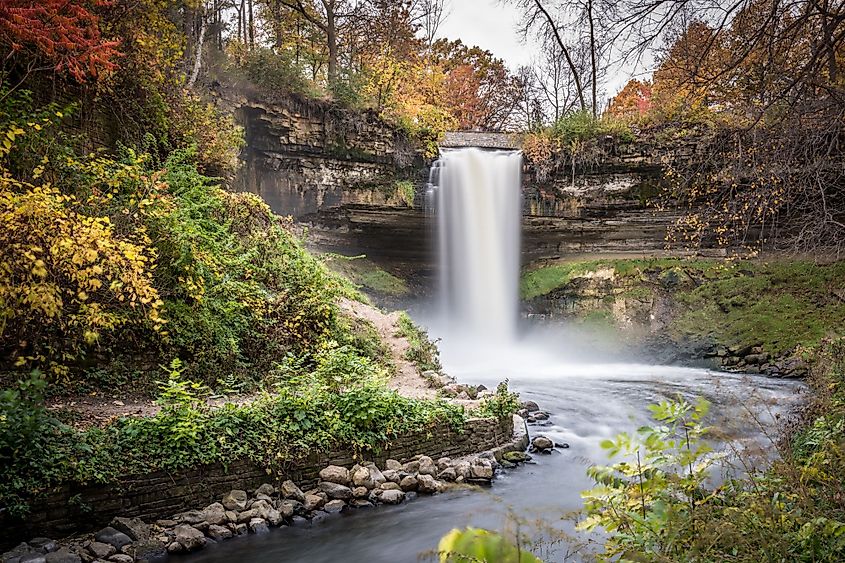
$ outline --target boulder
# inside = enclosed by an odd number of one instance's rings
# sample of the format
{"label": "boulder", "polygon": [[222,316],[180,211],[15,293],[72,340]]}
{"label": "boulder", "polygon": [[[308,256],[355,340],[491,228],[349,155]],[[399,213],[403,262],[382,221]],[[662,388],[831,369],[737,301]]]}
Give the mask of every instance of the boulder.
{"label": "boulder", "polygon": [[524,463],[531,460],[531,456],[526,453],[518,451],[512,451],[506,452],[502,455],[502,460],[512,463]]}
{"label": "boulder", "polygon": [[99,559],[105,559],[112,555],[118,551],[112,545],[96,541],[94,541],[89,544],[87,548],[90,553],[95,557]]}
{"label": "boulder", "polygon": [[433,477],[437,474],[438,470],[437,466],[431,458],[427,456],[423,456],[418,460],[419,466],[418,473],[422,475],[428,475]]}
{"label": "boulder", "polygon": [[526,411],[530,413],[539,411],[540,409],[537,403],[533,401],[524,401],[522,404],[522,408],[526,410]]}
{"label": "boulder", "polygon": [[110,557],[109,560],[114,563],[133,563],[134,560],[133,557],[127,554],[121,554],[116,554]]}
{"label": "boulder", "polygon": [[[311,511],[316,510],[320,508],[324,505],[326,501],[321,496],[310,494],[306,494],[304,501],[304,506],[306,510]],[[291,514],[285,517],[289,517],[293,515],[292,511]]]}
{"label": "boulder", "polygon": [[239,513],[237,521],[239,523],[248,523],[252,519],[258,517],[258,511],[254,509],[250,509]]}
{"label": "boulder", "polygon": [[338,513],[342,511],[347,504],[342,500],[332,500],[324,505],[323,509],[326,513],[331,514]]}
{"label": "boulder", "polygon": [[17,558],[9,560],[10,562],[13,561],[16,563],[46,563],[46,555],[38,551],[34,551]]}
{"label": "boulder", "polygon": [[405,496],[403,492],[395,490],[387,490],[382,493],[380,497],[380,501],[386,504],[394,504],[392,505],[400,504],[404,500]]}
{"label": "boulder", "polygon": [[257,498],[260,495],[264,495],[268,497],[272,496],[276,491],[275,487],[270,484],[266,483],[259,486],[254,493]]}
{"label": "boulder", "polygon": [[229,523],[229,518],[227,517],[226,510],[221,503],[214,503],[204,508],[203,513],[204,521],[210,525],[223,525]]}
{"label": "boulder", "polygon": [[373,463],[368,463],[364,465],[369,470],[371,479],[375,485],[379,485],[387,481],[387,479],[379,468]]}
{"label": "boulder", "polygon": [[370,490],[365,487],[361,486],[359,487],[355,487],[352,492],[354,497],[359,499],[361,498],[365,498],[369,495],[369,491]]}
{"label": "boulder", "polygon": [[249,530],[254,534],[264,534],[269,532],[269,528],[267,522],[262,518],[252,518],[248,524]]}
{"label": "boulder", "polygon": [[184,547],[178,541],[174,541],[167,544],[167,549],[168,553],[173,554],[180,553],[184,551]]}
{"label": "boulder", "polygon": [[364,499],[355,499],[349,503],[351,507],[358,508],[371,508],[374,506],[372,502]]}
{"label": "boulder", "polygon": [[549,451],[553,449],[554,445],[553,441],[548,438],[544,436],[535,436],[532,441],[532,446],[536,451],[541,452],[545,452]]}
{"label": "boulder", "polygon": [[397,471],[401,471],[403,467],[402,464],[397,461],[392,459],[388,459],[385,463],[385,468],[388,470]]}
{"label": "boulder", "polygon": [[124,533],[119,531],[112,527],[107,527],[94,534],[96,541],[112,545],[118,552],[124,546],[131,543],[132,539]]}
{"label": "boulder", "polygon": [[334,499],[347,500],[353,497],[352,490],[348,487],[344,485],[328,481],[323,481],[319,486],[322,492],[326,493],[330,499],[336,500]]}
{"label": "boulder", "polygon": [[343,467],[331,465],[319,471],[320,478],[325,482],[346,486],[350,485],[351,481],[350,477],[349,470]]}
{"label": "boulder", "polygon": [[[301,514],[306,512],[304,505],[298,501],[290,499],[286,499],[278,504],[278,508],[285,518],[289,518],[295,514]],[[328,496],[322,500],[324,500],[324,501],[328,500]],[[317,496],[322,496],[322,494]]]}
{"label": "boulder", "polygon": [[287,480],[282,483],[280,490],[281,493],[284,498],[296,500],[300,502],[305,502],[305,496],[301,489],[291,480]]}
{"label": "boulder", "polygon": [[138,518],[133,518],[115,517],[110,524],[111,527],[125,534],[134,541],[143,540],[150,538],[150,526]]}
{"label": "boulder", "polygon": [[276,527],[282,524],[284,519],[280,511],[272,508],[267,512],[267,520],[270,525]]}
{"label": "boulder", "polygon": [[418,485],[418,480],[415,476],[407,475],[400,481],[399,485],[402,491],[409,491],[416,490]]}
{"label": "boulder", "polygon": [[204,547],[206,543],[206,539],[202,532],[191,526],[186,524],[181,524],[174,528],[174,539],[183,547],[185,551],[193,551],[198,550]]}
{"label": "boulder", "polygon": [[437,460],[436,464],[439,471],[442,471],[452,465],[452,460],[448,457],[442,457]]}
{"label": "boulder", "polygon": [[357,467],[352,474],[352,484],[357,487],[364,487],[368,489],[374,488],[375,484],[371,476],[369,468],[364,467]]}
{"label": "boulder", "polygon": [[400,482],[401,478],[400,470],[391,470],[389,469],[382,472],[382,474],[386,480],[396,483]]}
{"label": "boulder", "polygon": [[420,465],[419,461],[414,460],[408,462],[404,464],[402,470],[407,473],[416,473],[419,471]]}
{"label": "boulder", "polygon": [[382,490],[402,490],[400,486],[400,485],[397,484],[392,482],[386,482],[381,484],[380,484],[378,488]]}
{"label": "boulder", "polygon": [[439,491],[439,486],[436,480],[431,475],[425,474],[420,474],[418,477],[418,484],[417,489],[420,493],[429,494],[433,494]]}
{"label": "boulder", "polygon": [[233,533],[238,536],[247,535],[249,530],[246,523],[238,523],[233,526]]}
{"label": "boulder", "polygon": [[470,463],[467,461],[462,461],[455,465],[455,469],[458,477],[455,481],[460,481],[468,479],[471,477]]}
{"label": "boulder", "polygon": [[438,474],[437,478],[442,481],[453,482],[457,479],[457,473],[454,467],[447,467]]}
{"label": "boulder", "polygon": [[219,542],[233,537],[233,531],[227,527],[218,525],[210,525],[207,534],[212,540]]}
{"label": "boulder", "polygon": [[242,511],[246,509],[248,497],[246,492],[242,490],[232,490],[224,496],[222,500],[223,506],[228,510]]}
{"label": "boulder", "polygon": [[488,460],[483,460],[479,459],[470,466],[470,479],[488,481],[493,479],[494,471],[492,464],[490,464]]}

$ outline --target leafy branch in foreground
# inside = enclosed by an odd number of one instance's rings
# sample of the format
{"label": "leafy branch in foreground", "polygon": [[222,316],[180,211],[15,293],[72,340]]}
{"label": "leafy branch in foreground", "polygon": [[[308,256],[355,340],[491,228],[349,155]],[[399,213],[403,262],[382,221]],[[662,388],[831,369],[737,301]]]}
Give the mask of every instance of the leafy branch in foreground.
{"label": "leafy branch in foreground", "polygon": [[675,561],[684,548],[676,536],[671,524],[679,520],[689,521],[694,529],[697,507],[708,500],[704,484],[718,455],[711,455],[712,449],[704,440],[709,430],[702,422],[710,406],[703,399],[693,405],[683,400],[663,402],[649,407],[658,426],[643,426],[633,435],[622,433],[613,440],[604,440],[600,445],[613,457],[623,454],[626,459],[608,466],[594,466],[587,471],[597,484],[592,490],[582,492],[588,517],[579,524],[579,529],[590,530],[600,527],[613,534],[606,542],[606,556],[626,559],[646,556]]}

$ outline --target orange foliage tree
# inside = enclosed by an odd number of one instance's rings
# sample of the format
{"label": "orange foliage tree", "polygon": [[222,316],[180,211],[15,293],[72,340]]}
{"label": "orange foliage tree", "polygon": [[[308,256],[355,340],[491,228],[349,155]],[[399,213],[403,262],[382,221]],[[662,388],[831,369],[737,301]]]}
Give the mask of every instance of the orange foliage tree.
{"label": "orange foliage tree", "polygon": [[115,69],[114,61],[118,55],[117,47],[120,42],[108,40],[101,35],[98,16],[93,12],[97,8],[109,5],[108,0],[3,0],[0,4],[0,44],[5,52],[3,64],[20,63],[19,59],[26,59],[22,70],[24,78],[33,71],[53,69],[57,73],[68,74],[80,82],[97,78],[102,72]]}

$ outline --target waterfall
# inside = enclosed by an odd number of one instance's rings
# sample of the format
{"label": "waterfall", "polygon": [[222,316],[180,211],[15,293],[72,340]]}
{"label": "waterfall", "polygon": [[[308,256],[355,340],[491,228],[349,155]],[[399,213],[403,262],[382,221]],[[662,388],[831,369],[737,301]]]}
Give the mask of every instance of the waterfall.
{"label": "waterfall", "polygon": [[508,341],[515,337],[518,314],[518,288],[520,263],[521,171],[522,154],[518,151],[498,151],[468,148],[443,150],[431,181],[436,182],[436,201],[443,314],[450,332],[494,342]]}

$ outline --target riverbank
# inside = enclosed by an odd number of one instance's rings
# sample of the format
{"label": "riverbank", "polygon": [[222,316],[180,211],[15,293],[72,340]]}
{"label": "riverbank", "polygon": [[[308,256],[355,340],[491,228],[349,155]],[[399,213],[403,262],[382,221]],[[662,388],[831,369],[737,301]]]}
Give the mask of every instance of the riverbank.
{"label": "riverbank", "polygon": [[[31,523],[46,531],[72,525],[62,507],[70,502],[106,502],[92,508],[87,517],[90,522],[101,520],[111,511],[106,506],[120,506],[120,514],[100,531],[59,542],[40,537],[18,545],[0,557],[2,563],[17,563],[37,559],[39,552],[48,561],[76,562],[107,561],[123,562],[156,560],[170,554],[196,551],[208,545],[244,535],[269,533],[270,527],[316,525],[333,515],[349,510],[371,508],[380,504],[395,505],[462,486],[490,484],[501,461],[512,467],[517,459],[508,453],[524,451],[529,442],[518,416],[513,419],[471,419],[458,431],[447,428],[432,428],[428,435],[412,434],[393,440],[373,461],[354,463],[359,455],[351,450],[320,457],[320,464],[295,464],[276,476],[238,464],[223,468],[205,468],[180,474],[156,474],[128,477],[110,488],[66,490],[49,499],[42,508],[33,511]],[[233,488],[202,509],[196,502],[230,486],[241,486],[262,481],[256,488]],[[182,512],[167,513],[168,507],[182,506]],[[434,458],[414,451],[440,455]]]}
{"label": "riverbank", "polygon": [[534,265],[523,274],[521,289],[525,312],[555,322],[568,322],[615,338],[630,350],[665,363],[702,363],[720,369],[782,377],[802,377],[807,374],[812,356],[826,336],[835,334],[845,319],[845,262],[822,264],[786,260],[760,261],[756,260],[734,261],[705,259],[661,258],[641,259],[597,258]]}

